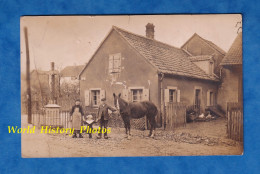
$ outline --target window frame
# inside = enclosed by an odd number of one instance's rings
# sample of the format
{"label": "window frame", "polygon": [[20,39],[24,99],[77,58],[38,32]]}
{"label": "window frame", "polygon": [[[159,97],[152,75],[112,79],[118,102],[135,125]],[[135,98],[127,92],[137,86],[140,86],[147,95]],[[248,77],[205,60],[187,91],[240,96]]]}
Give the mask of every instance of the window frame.
{"label": "window frame", "polygon": [[[98,107],[100,104],[100,98],[101,92],[101,88],[91,88],[89,89],[90,93],[90,103],[92,107]],[[94,104],[94,98],[93,100],[94,95],[93,97],[93,92],[97,92],[100,94],[95,96],[98,96],[99,96],[99,98],[97,97],[96,100],[96,104]]]}
{"label": "window frame", "polygon": [[[131,96],[131,102],[141,102],[143,99],[144,91],[144,87],[129,87],[130,92]],[[137,91],[141,91],[140,100],[134,100],[134,94],[132,93],[136,90]]]}

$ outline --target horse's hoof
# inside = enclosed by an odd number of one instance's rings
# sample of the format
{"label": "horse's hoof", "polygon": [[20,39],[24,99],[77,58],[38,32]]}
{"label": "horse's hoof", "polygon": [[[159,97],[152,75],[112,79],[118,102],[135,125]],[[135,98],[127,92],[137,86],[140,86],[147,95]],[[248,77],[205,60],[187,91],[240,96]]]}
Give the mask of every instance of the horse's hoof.
{"label": "horse's hoof", "polygon": [[130,140],[132,138],[129,136],[127,136],[127,139]]}
{"label": "horse's hoof", "polygon": [[154,138],[154,137],[153,133],[150,137],[150,138]]}

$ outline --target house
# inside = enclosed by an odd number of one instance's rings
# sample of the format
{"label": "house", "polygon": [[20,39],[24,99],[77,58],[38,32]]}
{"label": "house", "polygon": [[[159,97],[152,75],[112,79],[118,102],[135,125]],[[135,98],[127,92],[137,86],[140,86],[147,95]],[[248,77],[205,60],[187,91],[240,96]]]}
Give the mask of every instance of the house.
{"label": "house", "polygon": [[226,110],[227,106],[227,102],[234,102],[238,103],[242,105],[243,99],[242,77],[242,32],[240,32],[235,39],[226,55],[220,64],[222,68],[221,71],[221,84],[218,91],[218,99],[217,99],[222,108]]}
{"label": "house", "polygon": [[214,55],[212,54],[205,56],[196,57],[196,55],[190,54],[186,51],[156,40],[154,38],[154,25],[149,23],[146,26],[146,37],[132,33],[123,29],[113,26],[82,71],[79,76],[80,80],[80,96],[86,108],[97,108],[101,98],[106,97],[109,104],[113,105],[113,93],[121,93],[123,98],[128,101],[136,102],[137,101],[148,100],[153,101],[160,111],[157,117],[157,122],[161,127],[163,123],[163,118],[162,113],[164,112],[165,106],[169,102],[183,102],[189,105],[194,105],[203,109],[209,106],[216,105],[216,95],[218,90],[219,78],[214,74],[202,68],[196,62],[200,60],[212,60]]}
{"label": "house", "polygon": [[226,53],[226,52],[212,42],[203,38],[196,33],[194,33],[191,38],[187,40],[181,47],[186,53],[190,55],[192,60],[200,67],[208,72],[208,71],[214,73],[219,76],[220,67],[219,66],[220,63],[224,57]]}
{"label": "house", "polygon": [[84,67],[84,65],[81,65],[77,66],[68,66],[63,69],[60,73],[60,95],[58,99],[58,103],[61,107],[61,110],[67,110],[71,108],[75,103],[75,100],[79,98],[79,81],[78,76]]}
{"label": "house", "polygon": [[80,65],[76,66],[68,66],[64,68],[64,69],[60,71],[60,84],[65,83],[63,82],[68,83],[79,83],[79,81],[78,76],[80,72],[81,72],[84,67],[84,65]]}

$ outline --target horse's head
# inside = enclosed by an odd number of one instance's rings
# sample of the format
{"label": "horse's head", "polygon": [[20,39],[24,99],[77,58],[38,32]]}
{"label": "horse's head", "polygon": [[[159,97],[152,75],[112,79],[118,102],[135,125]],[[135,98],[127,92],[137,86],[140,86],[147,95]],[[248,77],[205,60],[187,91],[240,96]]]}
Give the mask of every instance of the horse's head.
{"label": "horse's head", "polygon": [[114,93],[113,92],[114,100],[114,105],[118,111],[120,111],[120,107],[119,102],[121,94],[120,92],[118,95],[118,96]]}

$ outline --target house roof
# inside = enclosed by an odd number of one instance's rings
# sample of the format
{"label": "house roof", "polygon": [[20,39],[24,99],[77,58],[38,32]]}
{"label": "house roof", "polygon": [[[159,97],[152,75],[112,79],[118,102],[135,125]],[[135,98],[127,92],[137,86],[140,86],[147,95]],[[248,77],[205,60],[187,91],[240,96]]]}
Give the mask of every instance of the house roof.
{"label": "house roof", "polygon": [[193,62],[204,61],[208,60],[212,60],[213,56],[209,55],[201,55],[199,56],[189,56],[189,59]]}
{"label": "house roof", "polygon": [[61,69],[60,75],[63,77],[76,77],[78,76],[85,66],[86,65],[80,65],[78,66],[69,66],[65,67],[62,71]]}
{"label": "house roof", "polygon": [[37,70],[35,69],[31,71],[31,73],[32,75],[35,71],[37,74],[44,75],[48,75],[49,71]]}
{"label": "house roof", "polygon": [[182,49],[174,47],[170,45],[142,36],[132,33],[114,26],[113,27],[131,46],[144,57],[153,65],[157,68],[158,72],[161,72],[167,74],[177,75],[189,77],[194,78],[210,80],[218,81],[217,76],[207,74],[206,72],[201,69],[196,65],[190,61],[187,54]]}
{"label": "house roof", "polygon": [[203,38],[196,33],[194,33],[191,37],[191,38],[186,41],[181,47],[182,49],[192,38],[197,37],[199,38],[211,47],[223,55],[227,54],[226,53],[225,51],[218,46],[212,42]]}
{"label": "house roof", "polygon": [[228,52],[220,64],[221,65],[237,65],[242,64],[242,32],[238,33],[238,34],[236,38],[232,44]]}

